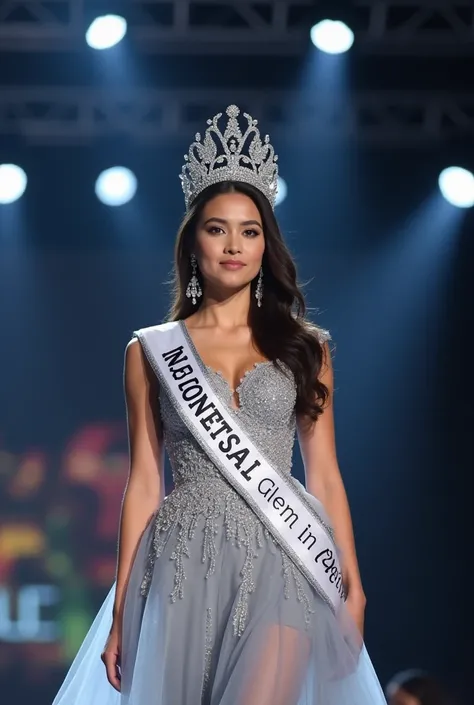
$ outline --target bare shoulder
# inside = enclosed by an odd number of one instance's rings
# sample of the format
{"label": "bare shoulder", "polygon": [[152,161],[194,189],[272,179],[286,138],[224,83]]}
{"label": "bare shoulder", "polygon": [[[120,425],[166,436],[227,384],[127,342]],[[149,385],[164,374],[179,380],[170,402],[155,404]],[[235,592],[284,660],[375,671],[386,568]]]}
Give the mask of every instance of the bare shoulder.
{"label": "bare shoulder", "polygon": [[322,353],[321,366],[318,375],[319,379],[331,389],[333,381],[332,344],[332,338],[330,332],[326,329],[316,324],[312,321],[305,319],[303,325],[307,333],[315,339],[319,345]]}
{"label": "bare shoulder", "polygon": [[138,359],[142,356],[142,347],[138,338],[134,336],[128,341],[126,348],[126,355],[127,359],[133,360]]}
{"label": "bare shoulder", "polygon": [[137,372],[144,369],[144,355],[142,347],[138,338],[134,337],[133,336],[127,344],[125,351],[125,364],[128,370]]}
{"label": "bare shoulder", "polygon": [[133,337],[127,344],[125,351],[124,373],[126,386],[130,389],[134,389],[157,385],[156,377],[153,373],[147,360],[141,344],[137,337]]}
{"label": "bare shoulder", "polygon": [[324,346],[331,338],[330,331],[322,327],[307,319],[304,319],[303,325],[307,331],[317,339],[320,344]]}

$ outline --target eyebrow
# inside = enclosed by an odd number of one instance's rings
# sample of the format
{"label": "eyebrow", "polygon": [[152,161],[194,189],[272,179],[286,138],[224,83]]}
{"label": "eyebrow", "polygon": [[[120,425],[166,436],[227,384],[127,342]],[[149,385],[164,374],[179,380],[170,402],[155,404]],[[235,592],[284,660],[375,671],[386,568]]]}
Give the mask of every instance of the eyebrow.
{"label": "eyebrow", "polygon": [[[210,222],[218,222],[227,225],[228,223],[229,222],[225,219],[220,218],[216,217],[212,217],[210,218],[204,222],[204,225],[206,225]],[[255,225],[263,229],[261,224],[258,221],[254,220],[247,220],[249,221],[244,221],[239,224],[243,226]]]}

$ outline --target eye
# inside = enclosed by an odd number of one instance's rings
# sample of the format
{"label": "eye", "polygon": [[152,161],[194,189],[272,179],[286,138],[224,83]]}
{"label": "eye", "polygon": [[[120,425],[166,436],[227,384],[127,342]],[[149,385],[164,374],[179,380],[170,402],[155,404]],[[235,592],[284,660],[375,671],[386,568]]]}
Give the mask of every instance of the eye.
{"label": "eye", "polygon": [[243,232],[247,237],[251,237],[251,238],[255,237],[259,235],[259,231],[253,229],[249,229]]}
{"label": "eye", "polygon": [[222,228],[221,228],[217,226],[210,226],[206,231],[212,234],[215,234],[219,232],[223,232]]}

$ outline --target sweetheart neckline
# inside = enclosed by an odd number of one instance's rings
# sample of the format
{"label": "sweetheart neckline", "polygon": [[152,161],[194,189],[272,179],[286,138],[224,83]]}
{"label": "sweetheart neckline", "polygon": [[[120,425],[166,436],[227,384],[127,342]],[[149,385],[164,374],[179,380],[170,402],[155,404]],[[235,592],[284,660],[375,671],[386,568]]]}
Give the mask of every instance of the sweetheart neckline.
{"label": "sweetheart neckline", "polygon": [[262,361],[254,362],[253,366],[246,370],[240,379],[238,384],[235,389],[232,388],[228,380],[223,373],[219,370],[207,364],[203,363],[207,370],[214,374],[218,376],[225,382],[229,389],[232,394],[238,393],[245,381],[247,377],[249,377],[258,367],[266,365],[273,364],[273,361],[267,360]]}
{"label": "sweetheart neckline", "polygon": [[[182,318],[179,322],[186,338],[198,361],[207,371],[219,377],[226,385],[230,393],[230,408],[235,412],[241,412],[243,408],[240,397],[240,393],[246,380],[257,369],[262,366],[269,365],[273,365],[273,360],[264,360],[255,362],[250,368],[246,370],[240,379],[237,386],[234,390],[229,381],[221,371],[211,366],[206,364],[198,351],[185,322]],[[235,394],[237,393],[239,405],[235,407],[233,403]]]}
{"label": "sweetheart neckline", "polygon": [[[212,374],[213,374],[223,381],[226,386],[229,393],[230,400],[229,401],[229,406],[232,411],[236,413],[242,412],[244,407],[242,403],[241,392],[246,381],[251,375],[255,371],[262,366],[272,364],[274,363],[269,360],[255,362],[254,365],[246,371],[240,379],[237,387],[233,390],[228,380],[221,371],[203,363],[205,368]],[[238,400],[238,406],[235,406],[233,402]],[[237,395],[237,400],[235,396],[235,395]]]}

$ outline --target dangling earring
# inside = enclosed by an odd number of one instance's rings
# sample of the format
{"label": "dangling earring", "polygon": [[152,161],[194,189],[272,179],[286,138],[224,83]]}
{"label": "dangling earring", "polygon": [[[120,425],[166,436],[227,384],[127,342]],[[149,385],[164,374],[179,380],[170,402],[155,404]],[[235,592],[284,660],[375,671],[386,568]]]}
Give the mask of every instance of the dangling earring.
{"label": "dangling earring", "polygon": [[255,296],[257,300],[257,306],[261,308],[263,296],[263,269],[261,266],[259,273],[259,275],[255,292]]}
{"label": "dangling earring", "polygon": [[197,261],[196,257],[193,252],[191,256],[192,275],[187,287],[186,291],[186,295],[188,298],[192,298],[193,305],[196,305],[196,299],[202,297],[202,290],[198,279],[196,274],[197,270]]}

